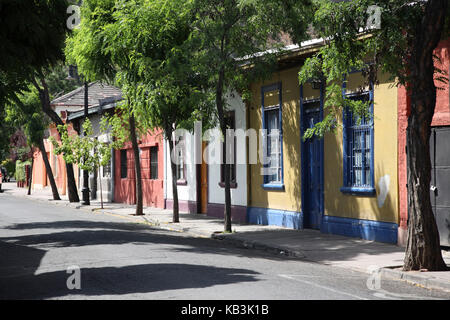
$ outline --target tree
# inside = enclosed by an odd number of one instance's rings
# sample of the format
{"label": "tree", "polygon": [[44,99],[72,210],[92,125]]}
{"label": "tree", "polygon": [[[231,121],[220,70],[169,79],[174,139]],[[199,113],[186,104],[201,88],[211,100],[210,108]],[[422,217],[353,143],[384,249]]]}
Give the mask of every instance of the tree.
{"label": "tree", "polygon": [[[190,34],[190,2],[176,0],[166,1],[135,0],[125,3],[110,1],[88,1],[82,12],[81,27],[67,45],[69,54],[86,75],[106,79],[114,79],[120,85],[125,96],[125,103],[117,111],[115,116],[110,119],[112,133],[116,138],[115,148],[121,148],[123,143],[124,129],[133,145],[136,173],[137,195],[137,214],[142,214],[142,203],[139,154],[136,135],[143,135],[150,130],[161,129],[166,138],[170,140],[175,129],[192,123],[192,113],[200,108],[202,94],[199,79],[190,68],[187,50],[182,47]],[[173,182],[174,201],[173,222],[179,222],[176,178]],[[172,160],[172,173],[175,178],[175,164]],[[173,152],[173,143],[168,144]]]}
{"label": "tree", "polygon": [[[42,112],[37,91],[32,89],[18,96],[19,102],[14,105],[8,105],[7,108],[8,117],[7,122],[16,126],[17,127],[22,127],[24,131],[28,145],[32,152],[35,147],[38,148],[42,155],[47,174],[51,187],[54,200],[60,200],[59,192],[58,191],[44,145],[43,141],[46,128],[49,124],[48,120]],[[31,194],[31,179],[34,160],[32,153],[31,154],[31,169],[28,194]]]}
{"label": "tree", "polygon": [[[110,51],[108,45],[105,45],[106,38],[104,32],[104,28],[109,24],[114,22],[113,12],[121,6],[127,5],[118,1],[116,9],[115,0],[88,0],[83,2],[81,9],[81,21],[79,26],[68,40],[66,48],[66,53],[70,61],[77,65],[78,69],[86,80],[100,80],[115,83],[120,76],[119,72],[126,70],[128,63],[127,56],[119,55],[113,55]],[[121,112],[121,117],[125,117],[130,120],[121,128],[127,132],[133,148],[136,178],[136,215],[143,215],[143,199],[139,151],[137,139],[136,121],[133,109],[133,105],[127,96]],[[121,83],[132,83],[136,84],[136,74],[126,73],[121,73],[129,77],[123,78]],[[128,92],[123,92],[126,96]]]}
{"label": "tree", "polygon": [[[215,110],[221,132],[223,136],[223,144],[227,145],[227,140],[225,113],[227,107],[225,96],[227,92],[237,91],[241,93],[244,99],[249,98],[249,91],[247,87],[250,82],[268,75],[276,64],[275,59],[281,48],[278,40],[280,33],[280,29],[298,32],[296,39],[303,39],[307,25],[301,23],[305,20],[298,18],[302,14],[307,15],[309,1],[298,1],[298,5],[293,1],[287,1],[280,5],[279,1],[235,0],[195,0],[196,19],[194,23],[194,29],[191,40],[197,63],[197,71],[208,79],[210,87],[214,89],[215,99]],[[230,162],[226,161],[220,165],[224,173],[225,189],[224,228],[225,232],[231,232]],[[290,14],[297,11],[296,22],[288,25],[274,13],[280,12]],[[230,159],[228,153],[231,148],[225,148],[226,159]],[[292,11],[293,7],[305,9]],[[256,54],[264,52],[267,54]],[[270,52],[266,50],[274,49]]]}
{"label": "tree", "polygon": [[[440,249],[438,232],[430,201],[429,191],[431,166],[429,148],[430,126],[434,112],[436,96],[435,78],[440,78],[433,62],[433,52],[448,26],[449,20],[448,1],[444,0],[414,1],[400,0],[381,0],[375,2],[381,15],[381,24],[373,28],[370,20],[373,10],[368,8],[375,1],[361,0],[336,3],[323,0],[315,0],[314,30],[326,43],[318,52],[306,61],[300,72],[299,77],[301,84],[312,78],[323,78],[326,84],[326,106],[349,107],[353,112],[364,114],[370,101],[364,104],[356,104],[342,97],[339,84],[351,69],[362,69],[368,85],[376,84],[378,69],[387,73],[399,84],[406,87],[411,98],[411,113],[408,120],[407,137],[408,189],[408,206],[409,216],[407,245],[403,270],[446,270]],[[321,135],[335,126],[337,109],[329,108],[329,115],[312,130],[305,136]]]}
{"label": "tree", "polygon": [[[45,78],[45,74],[41,73],[36,80],[36,78],[32,78],[31,82],[34,86],[38,92],[42,110],[52,121],[56,126],[64,126],[64,122],[51,106],[50,94],[46,79]],[[67,178],[68,197],[70,202],[79,202],[79,198],[72,164],[65,162]]]}
{"label": "tree", "polygon": [[10,148],[11,147],[10,142],[10,138],[14,132],[17,127],[12,126],[6,119],[7,117],[6,109],[4,108],[0,108],[0,123],[2,124],[0,127],[0,160],[5,160],[9,158]]}
{"label": "tree", "polygon": [[[94,136],[92,125],[88,117],[82,124],[84,135],[69,135],[68,132],[67,124],[58,127],[61,138],[59,143],[54,137],[50,137],[52,144],[54,145],[56,154],[63,154],[64,159],[67,163],[76,164],[83,170],[90,172],[97,170],[99,170],[100,166],[105,166],[110,160],[111,156],[109,143],[103,142]],[[107,128],[103,119],[102,122],[101,132],[105,133],[107,132]],[[101,209],[103,209],[103,202],[101,180],[100,178]]]}
{"label": "tree", "polygon": [[179,222],[178,194],[176,176],[175,142],[174,133],[178,128],[192,129],[194,121],[201,119],[208,123],[208,113],[209,107],[204,80],[195,71],[191,62],[192,53],[187,46],[187,42],[192,31],[192,6],[189,1],[173,0],[169,1],[163,0],[153,1],[142,0],[131,2],[117,10],[114,15],[116,22],[105,27],[109,51],[116,60],[122,57],[123,61],[128,61],[128,66],[119,73],[122,80],[134,79],[124,87],[133,106],[136,119],[144,130],[154,130],[161,129],[169,145],[171,159],[172,187],[174,204],[173,209],[173,222]]}
{"label": "tree", "polygon": [[27,0],[20,1],[10,0],[3,0],[0,6],[0,14],[3,26],[0,31],[0,41],[2,45],[0,49],[0,54],[2,58],[0,62],[0,107],[4,107],[4,102],[11,99],[16,100],[15,94],[28,89],[28,83],[34,77],[35,73],[55,64],[63,59],[63,46],[66,33],[66,12],[68,4],[67,0],[45,0],[41,1]]}
{"label": "tree", "polygon": [[[50,94],[45,80],[46,70],[57,63],[64,60],[63,48],[67,30],[66,23],[68,2],[64,0],[45,0],[41,1],[27,0],[23,1],[5,0],[0,4],[0,12],[4,26],[0,32],[0,39],[2,46],[0,53],[2,60],[0,64],[0,102],[9,101],[18,102],[17,94],[27,89],[29,81],[33,84],[39,93],[42,109],[57,126],[64,124],[61,119],[50,106]],[[66,163],[69,201],[78,203],[79,199],[72,166]]]}

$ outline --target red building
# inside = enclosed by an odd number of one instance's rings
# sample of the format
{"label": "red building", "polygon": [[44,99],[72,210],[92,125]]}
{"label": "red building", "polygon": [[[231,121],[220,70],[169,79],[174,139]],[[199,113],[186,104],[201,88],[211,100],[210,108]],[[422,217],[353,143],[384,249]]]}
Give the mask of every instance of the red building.
{"label": "red building", "polygon": [[[143,201],[143,206],[164,208],[164,168],[163,135],[161,131],[156,131],[147,134],[139,141],[141,172],[142,177]],[[134,155],[131,142],[127,142],[122,150],[115,150],[114,155],[114,202],[120,202],[130,204],[136,204],[136,179],[134,161]]]}
{"label": "red building", "polygon": [[[131,204],[136,204],[136,185],[133,150],[129,141],[122,150],[114,150],[111,164],[101,168],[100,177],[95,173],[90,174],[89,185],[92,199],[98,199],[98,181],[102,179],[103,193],[103,198],[106,202],[110,201]],[[139,142],[143,192],[143,205],[153,207],[164,208],[164,167],[163,136],[161,132],[157,130],[144,136]],[[93,82],[88,85],[88,116],[93,124],[94,134],[99,134],[100,120],[103,113],[114,111],[116,101],[121,100],[121,92],[119,88],[97,82]],[[84,86],[52,101],[52,108],[61,116],[63,121],[69,124],[69,134],[79,134],[84,117]],[[60,194],[65,196],[67,187],[67,179],[65,163],[61,155],[57,156],[51,143],[47,139],[44,144],[46,151],[55,179]],[[49,186],[46,170],[40,152],[36,151],[34,155],[33,188],[43,188]],[[82,185],[82,174],[75,164],[74,166],[75,179],[79,190]],[[49,135],[59,138],[55,125],[51,124],[48,131]]]}
{"label": "red building", "polygon": [[[441,245],[450,246],[450,117],[449,84],[436,80],[435,84],[437,88],[436,105],[434,116],[431,124],[432,128],[430,140],[430,148],[432,167],[432,177],[431,186],[433,189],[430,193],[433,208],[441,239]],[[406,233],[408,216],[407,193],[407,170],[406,147],[406,132],[411,101],[404,87],[400,87],[398,93],[398,157],[399,161],[398,165],[399,181],[399,209],[400,219],[398,237],[398,245],[406,245]],[[450,73],[450,38],[440,42],[439,46],[435,49],[435,54],[438,58],[435,63],[436,67],[445,72]],[[446,76],[448,81],[448,74]]]}

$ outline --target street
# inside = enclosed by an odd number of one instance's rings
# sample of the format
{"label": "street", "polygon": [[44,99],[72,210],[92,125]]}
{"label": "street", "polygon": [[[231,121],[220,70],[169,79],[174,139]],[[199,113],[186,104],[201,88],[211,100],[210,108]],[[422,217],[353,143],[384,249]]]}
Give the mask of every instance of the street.
{"label": "street", "polygon": [[401,281],[383,279],[378,287],[368,285],[370,275],[255,250],[239,248],[210,239],[193,237],[182,233],[159,230],[142,224],[132,223],[122,218],[105,214],[97,214],[83,210],[0,194],[0,299],[184,299],[188,300],[215,299],[232,300],[245,299],[251,300],[262,299],[275,300],[326,299],[364,300],[369,299],[449,299],[450,294],[444,291],[424,289]]}

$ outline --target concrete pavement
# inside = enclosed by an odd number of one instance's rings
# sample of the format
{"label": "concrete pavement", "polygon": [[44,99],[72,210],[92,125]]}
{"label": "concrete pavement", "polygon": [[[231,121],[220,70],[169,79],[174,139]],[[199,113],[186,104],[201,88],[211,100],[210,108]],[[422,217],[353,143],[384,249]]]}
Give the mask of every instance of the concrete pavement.
{"label": "concrete pavement", "polygon": [[[294,256],[312,262],[354,270],[367,273],[379,273],[383,278],[401,279],[425,288],[444,290],[450,292],[450,271],[440,272],[405,272],[401,270],[404,257],[404,248],[393,245],[359,239],[321,233],[316,230],[293,230],[275,226],[267,226],[233,223],[232,233],[223,233],[223,220],[214,218],[199,214],[180,213],[180,223],[172,223],[172,212],[168,210],[145,207],[143,216],[134,216],[134,206],[117,203],[106,203],[101,210],[99,201],[91,201],[91,206],[84,206],[79,203],[69,203],[68,198],[63,196],[61,201],[51,201],[51,190],[47,189],[33,191],[31,196],[26,196],[27,190],[23,188],[17,188],[14,183],[5,183],[3,187],[5,195],[24,197],[88,211],[94,214],[107,214],[120,217],[127,221],[145,224],[163,229],[187,233],[196,237],[211,238],[221,241],[225,241],[240,247],[264,250],[280,255]],[[450,252],[442,251],[446,263],[450,266]]]}

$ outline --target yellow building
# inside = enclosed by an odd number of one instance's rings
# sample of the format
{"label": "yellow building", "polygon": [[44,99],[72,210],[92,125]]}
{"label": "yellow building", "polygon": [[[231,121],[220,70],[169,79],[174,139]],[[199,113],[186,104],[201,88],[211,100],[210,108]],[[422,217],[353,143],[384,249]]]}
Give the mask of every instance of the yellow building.
{"label": "yellow building", "polygon": [[[273,73],[267,81],[251,84],[252,98],[248,110],[248,127],[256,130],[267,129],[268,137],[257,147],[263,151],[264,157],[256,164],[248,164],[248,198],[247,219],[251,223],[278,225],[299,229],[304,228],[319,229],[323,232],[338,234],[397,244],[398,214],[397,140],[397,90],[385,75],[380,75],[380,83],[371,91],[366,87],[361,94],[363,79],[360,72],[351,73],[346,81],[342,83],[343,94],[352,99],[373,99],[373,117],[357,121],[349,114],[343,114],[338,123],[336,132],[326,133],[323,139],[302,140],[303,132],[323,118],[324,89],[320,83],[299,85],[298,74],[300,67],[299,57],[306,54],[299,50],[284,60],[284,67]],[[276,139],[270,134],[276,130],[280,133]]]}

